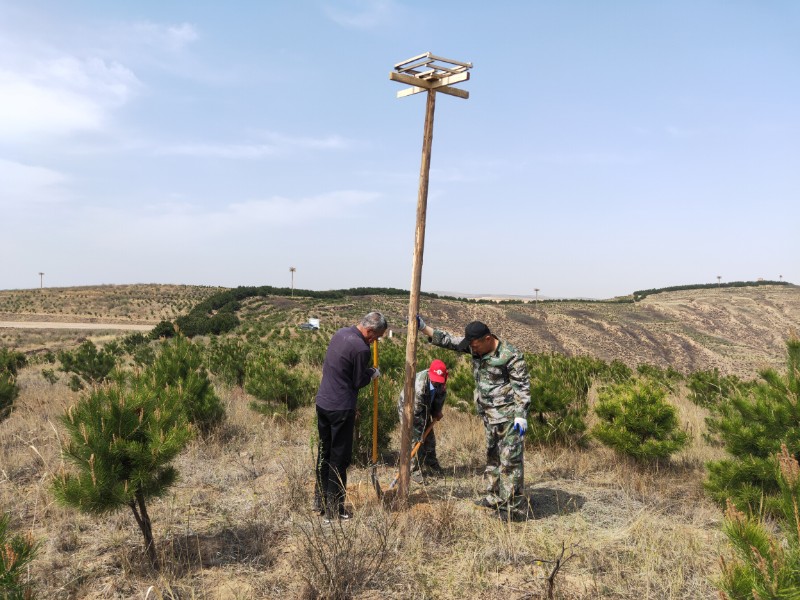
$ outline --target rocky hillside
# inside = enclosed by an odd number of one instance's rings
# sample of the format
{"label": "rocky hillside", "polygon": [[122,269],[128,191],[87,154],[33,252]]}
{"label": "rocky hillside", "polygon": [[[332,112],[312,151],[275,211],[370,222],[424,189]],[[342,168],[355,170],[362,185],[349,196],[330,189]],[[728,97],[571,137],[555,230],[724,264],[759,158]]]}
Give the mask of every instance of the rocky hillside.
{"label": "rocky hillside", "polygon": [[[752,378],[764,366],[782,367],[786,338],[800,328],[800,286],[766,286],[673,291],[654,294],[637,303],[565,302],[546,302],[518,304],[499,304],[422,298],[420,311],[431,325],[459,334],[467,322],[478,319],[487,323],[497,334],[529,352],[555,351],[570,355],[587,354],[607,360],[619,359],[631,366],[647,363],[684,371],[717,368],[723,373]],[[5,320],[31,320],[75,321],[77,317],[90,317],[94,321],[125,319],[152,323],[186,313],[192,305],[222,288],[199,288],[188,286],[99,286],[91,288],[0,292],[0,312]],[[351,323],[372,308],[386,313],[396,333],[402,335],[407,307],[406,297],[375,295],[323,300],[299,296],[254,298],[245,301],[239,314],[245,324],[263,319],[297,325],[311,317],[321,318],[324,324],[334,326]],[[18,346],[23,343],[18,332],[14,338],[0,334],[0,339]],[[40,331],[36,343],[47,342]]]}
{"label": "rocky hillside", "polygon": [[552,351],[570,354],[590,354],[607,360],[618,359],[632,366],[645,362],[682,371],[717,368],[722,372],[752,377],[764,366],[783,366],[785,354],[785,339],[800,328],[800,288],[795,286],[750,287],[692,290],[654,294],[634,304],[576,302],[511,305],[476,305],[439,301],[423,301],[423,311],[431,324],[456,331],[467,321],[477,319],[485,321],[500,337],[504,337],[528,351]]}

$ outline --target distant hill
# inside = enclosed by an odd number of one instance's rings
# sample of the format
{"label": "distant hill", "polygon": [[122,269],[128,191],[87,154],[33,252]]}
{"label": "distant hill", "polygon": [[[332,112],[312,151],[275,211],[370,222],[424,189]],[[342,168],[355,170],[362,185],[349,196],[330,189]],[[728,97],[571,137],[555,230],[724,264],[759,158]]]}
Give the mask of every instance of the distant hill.
{"label": "distant hill", "polygon": [[[785,284],[738,287],[713,287],[652,292],[638,302],[546,301],[509,304],[489,302],[481,303],[426,296],[421,297],[420,311],[431,325],[459,334],[467,322],[478,319],[487,323],[495,333],[529,352],[558,352],[570,355],[587,354],[607,360],[619,359],[631,366],[648,363],[685,371],[716,368],[723,372],[752,378],[764,366],[782,367],[785,357],[785,339],[800,328],[800,287]],[[132,285],[9,291],[0,291],[0,320],[96,321],[150,323],[188,313],[192,307],[225,289],[187,286]],[[297,296],[262,296],[244,299],[236,311],[243,324],[265,318],[295,326],[314,316],[328,326],[351,324],[368,310],[381,310],[388,316],[395,334],[403,334],[408,299],[394,289],[391,294],[365,294],[326,298],[303,297],[295,290]],[[48,343],[47,333],[39,332],[36,337],[22,332],[0,337],[0,345],[29,348]],[[61,332],[62,343],[69,343]]]}

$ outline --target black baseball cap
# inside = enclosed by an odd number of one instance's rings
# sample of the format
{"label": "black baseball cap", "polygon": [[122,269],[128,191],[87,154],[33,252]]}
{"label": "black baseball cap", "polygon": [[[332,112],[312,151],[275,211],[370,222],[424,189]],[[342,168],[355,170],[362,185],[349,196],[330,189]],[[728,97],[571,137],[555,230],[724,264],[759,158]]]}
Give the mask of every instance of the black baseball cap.
{"label": "black baseball cap", "polygon": [[465,336],[462,342],[459,343],[458,350],[465,351],[469,349],[469,345],[471,341],[482,338],[491,333],[487,325],[479,321],[474,321],[465,326]]}

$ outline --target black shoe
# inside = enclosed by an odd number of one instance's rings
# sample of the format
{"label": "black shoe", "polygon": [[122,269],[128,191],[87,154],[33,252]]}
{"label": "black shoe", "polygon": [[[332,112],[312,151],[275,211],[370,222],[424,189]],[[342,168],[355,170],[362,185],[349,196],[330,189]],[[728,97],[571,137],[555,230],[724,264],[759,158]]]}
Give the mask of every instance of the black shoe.
{"label": "black shoe", "polygon": [[509,522],[523,522],[528,520],[528,515],[516,509],[510,509],[507,507],[497,507],[496,517],[502,521]]}
{"label": "black shoe", "polygon": [[473,501],[474,504],[479,507],[484,508],[494,509],[494,510],[498,509],[498,505],[496,503],[489,501],[487,497],[485,496],[480,498]]}
{"label": "black shoe", "polygon": [[437,463],[423,466],[423,470],[428,472],[430,474],[436,476],[443,476],[445,472],[441,466],[437,461]]}
{"label": "black shoe", "polygon": [[349,520],[353,517],[352,512],[349,511],[343,507],[340,507],[338,514],[338,518],[341,520]]}

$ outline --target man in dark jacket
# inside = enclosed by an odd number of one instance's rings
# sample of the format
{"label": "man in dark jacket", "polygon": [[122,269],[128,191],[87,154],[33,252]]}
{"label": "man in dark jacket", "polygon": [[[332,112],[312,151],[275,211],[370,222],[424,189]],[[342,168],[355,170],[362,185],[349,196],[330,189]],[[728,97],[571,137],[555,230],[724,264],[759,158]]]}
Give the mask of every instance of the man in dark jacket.
{"label": "man in dark jacket", "polygon": [[347,478],[347,469],[351,461],[357,397],[358,391],[380,375],[379,369],[371,366],[370,344],[382,336],[389,324],[380,312],[370,312],[357,325],[340,329],[331,338],[324,362],[321,382],[316,397],[316,406],[319,440],[316,480],[315,504],[320,513],[329,521],[336,518],[347,519],[351,516],[344,506]]}

